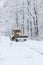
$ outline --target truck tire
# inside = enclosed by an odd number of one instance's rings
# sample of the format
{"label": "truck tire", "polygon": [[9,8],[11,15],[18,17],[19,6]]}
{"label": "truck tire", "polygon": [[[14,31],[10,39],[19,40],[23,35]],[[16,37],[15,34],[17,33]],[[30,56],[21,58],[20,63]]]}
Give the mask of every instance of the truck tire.
{"label": "truck tire", "polygon": [[18,42],[17,38],[16,41],[17,42]]}

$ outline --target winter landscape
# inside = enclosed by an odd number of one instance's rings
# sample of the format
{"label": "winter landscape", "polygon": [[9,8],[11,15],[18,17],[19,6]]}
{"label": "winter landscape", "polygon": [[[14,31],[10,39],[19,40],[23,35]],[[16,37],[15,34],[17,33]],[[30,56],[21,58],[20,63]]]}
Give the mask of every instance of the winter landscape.
{"label": "winter landscape", "polygon": [[43,0],[0,0],[0,65],[43,65]]}

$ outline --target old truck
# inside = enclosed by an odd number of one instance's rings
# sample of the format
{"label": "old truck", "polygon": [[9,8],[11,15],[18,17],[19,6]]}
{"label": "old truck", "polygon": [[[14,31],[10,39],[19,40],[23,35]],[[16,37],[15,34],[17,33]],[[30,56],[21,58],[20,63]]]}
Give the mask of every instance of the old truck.
{"label": "old truck", "polygon": [[21,41],[26,41],[28,37],[29,36],[23,35],[22,36],[21,30],[15,29],[17,30],[13,30],[13,32],[11,36],[10,35],[10,39],[13,41],[14,39],[16,42]]}

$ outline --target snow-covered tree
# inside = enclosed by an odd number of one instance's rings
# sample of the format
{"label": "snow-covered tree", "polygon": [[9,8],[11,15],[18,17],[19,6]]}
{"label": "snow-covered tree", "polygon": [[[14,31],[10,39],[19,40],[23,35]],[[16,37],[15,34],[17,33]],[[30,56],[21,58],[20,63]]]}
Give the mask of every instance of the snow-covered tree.
{"label": "snow-covered tree", "polygon": [[16,9],[16,26],[18,29],[18,11]]}
{"label": "snow-covered tree", "polygon": [[38,36],[39,35],[38,26],[38,17],[37,8],[37,4],[35,0],[33,0],[34,2],[33,1],[34,5],[33,3],[34,7],[34,18],[33,16],[34,28],[35,36]]}
{"label": "snow-covered tree", "polygon": [[23,35],[24,33],[24,0],[23,3],[23,12],[22,17],[23,21],[22,25],[23,31]]}
{"label": "snow-covered tree", "polygon": [[[27,0],[27,3],[28,5],[27,5],[27,10],[28,10],[28,23],[27,24],[28,26],[27,27],[29,27],[28,29],[30,30],[28,30],[28,33],[32,36],[32,20],[31,20],[32,15],[30,9],[31,8],[31,0]],[[29,31],[31,32],[29,33]],[[30,26],[30,27],[29,26]]]}

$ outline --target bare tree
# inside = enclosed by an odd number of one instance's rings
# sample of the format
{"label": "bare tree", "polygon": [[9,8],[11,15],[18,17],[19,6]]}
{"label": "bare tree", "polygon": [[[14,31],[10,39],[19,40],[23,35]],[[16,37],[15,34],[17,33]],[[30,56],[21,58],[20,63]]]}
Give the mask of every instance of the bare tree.
{"label": "bare tree", "polygon": [[16,9],[16,26],[18,29],[18,11]]}
{"label": "bare tree", "polygon": [[30,20],[30,27],[31,37],[32,35],[32,22]]}
{"label": "bare tree", "polygon": [[19,25],[18,26],[19,22],[18,24],[18,4],[17,0],[16,1],[16,9],[15,7],[16,11],[15,13],[16,17],[16,24],[17,30]]}
{"label": "bare tree", "polygon": [[24,19],[25,17],[24,14],[25,16],[24,11],[24,0],[23,2],[23,13],[22,17],[24,18],[22,18],[23,20],[22,26],[23,30],[23,35],[24,33]]}
{"label": "bare tree", "polygon": [[33,3],[34,7],[34,14],[35,16],[33,18],[34,22],[33,20],[34,24],[34,26],[35,36],[38,36],[39,35],[38,26],[38,18],[37,7],[37,3],[35,3],[35,0],[34,1],[34,5]]}
{"label": "bare tree", "polygon": [[35,10],[36,22],[36,29],[35,27],[36,31],[35,32],[36,36],[39,35],[38,26],[38,19],[37,14],[37,10]]}
{"label": "bare tree", "polygon": [[[27,0],[28,7],[27,7],[28,13],[29,14],[28,17],[29,18],[28,21],[29,23],[27,23],[28,26],[27,27],[29,27],[28,29],[30,28],[30,33],[32,37],[32,20],[31,20],[32,15],[30,9],[31,8],[31,0],[29,1],[29,0]],[[29,29],[28,32],[29,32]],[[30,25],[30,27],[29,26]]]}
{"label": "bare tree", "polygon": [[27,30],[29,36],[29,19],[27,19]]}

